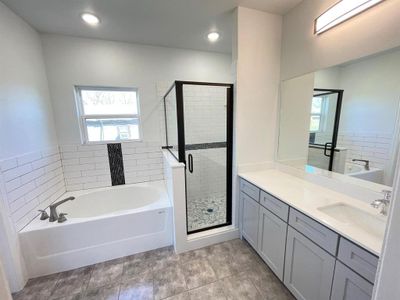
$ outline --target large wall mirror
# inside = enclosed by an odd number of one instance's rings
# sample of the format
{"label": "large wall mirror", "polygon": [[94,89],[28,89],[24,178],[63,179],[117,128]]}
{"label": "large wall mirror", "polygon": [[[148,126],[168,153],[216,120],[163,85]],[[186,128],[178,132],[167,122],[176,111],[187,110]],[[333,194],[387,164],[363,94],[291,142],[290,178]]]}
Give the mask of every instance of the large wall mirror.
{"label": "large wall mirror", "polygon": [[295,167],[304,168],[309,171],[323,174],[342,173],[344,179],[377,189],[383,189],[387,186],[392,186],[395,164],[399,143],[399,133],[400,65],[400,47],[389,51],[311,73],[295,78],[283,81],[281,85],[280,124],[278,156],[278,161]]}

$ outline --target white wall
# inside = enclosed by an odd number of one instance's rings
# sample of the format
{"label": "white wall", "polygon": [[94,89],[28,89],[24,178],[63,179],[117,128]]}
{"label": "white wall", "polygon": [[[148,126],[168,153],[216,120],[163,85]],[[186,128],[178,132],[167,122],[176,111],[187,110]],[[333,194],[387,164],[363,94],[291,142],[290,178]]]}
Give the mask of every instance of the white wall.
{"label": "white wall", "polygon": [[38,33],[0,2],[0,35],[1,39],[0,56],[0,64],[1,68],[0,77],[0,140],[3,141],[0,146],[0,159],[18,155],[56,145],[57,141],[48,89],[47,81],[43,59],[41,43]]}
{"label": "white wall", "polygon": [[12,299],[11,294],[9,287],[9,286],[1,261],[0,262],[0,299],[9,300],[11,300]]}
{"label": "white wall", "polygon": [[316,71],[315,74],[314,88],[327,89],[340,89],[339,85],[340,67],[336,66],[338,67],[333,67]]}
{"label": "white wall", "polygon": [[340,131],[373,132],[378,132],[392,135],[394,131],[400,96],[400,49],[389,53],[382,54],[346,65],[340,68],[340,88],[344,90],[344,95],[340,126]]}
{"label": "white wall", "polygon": [[238,165],[255,164],[274,160],[275,151],[279,84],[280,72],[281,33],[282,17],[275,15],[247,8],[239,7],[237,11],[237,35],[233,53],[236,66],[236,97],[235,101],[236,151],[236,160]]}
{"label": "white wall", "polygon": [[[1,39],[0,56],[0,141],[0,160],[9,159],[13,157],[28,157],[33,153],[37,153],[57,145],[57,140],[47,82],[40,38],[37,32],[0,2],[0,35]],[[0,208],[1,222],[0,230],[1,258],[4,263],[4,267],[12,292],[22,288],[25,281],[23,261],[20,256],[19,244],[14,221],[16,215],[11,213],[17,207],[10,204],[10,186],[0,178],[1,202]],[[35,208],[20,200],[15,192],[11,197],[19,203],[18,209],[25,214]],[[2,162],[0,171],[4,171],[5,166]],[[20,189],[21,193],[26,191]]]}
{"label": "white wall", "polygon": [[311,105],[311,100],[313,96],[314,76],[314,72],[306,75],[282,82],[281,87],[280,117],[279,138],[279,145],[278,160],[282,161],[293,160],[300,160],[299,163],[306,163],[308,155],[309,133],[309,129]]}
{"label": "white wall", "polygon": [[80,142],[80,135],[77,118],[74,95],[73,85],[87,85],[125,87],[138,87],[142,116],[143,136],[144,141],[161,141],[159,124],[161,101],[157,96],[156,83],[163,81],[186,80],[220,82],[232,82],[230,55],[196,51],[122,43],[101,40],[77,38],[59,35],[52,35],[44,34],[42,38],[51,94],[53,102],[57,131],[60,144],[75,144]]}
{"label": "white wall", "polygon": [[336,0],[305,0],[284,16],[283,21],[282,62],[282,79],[287,79],[348,61],[395,47],[400,45],[400,28],[399,24],[400,6],[400,1],[385,1],[369,10],[346,22],[318,36],[313,34],[313,21],[328,8],[338,1]]}

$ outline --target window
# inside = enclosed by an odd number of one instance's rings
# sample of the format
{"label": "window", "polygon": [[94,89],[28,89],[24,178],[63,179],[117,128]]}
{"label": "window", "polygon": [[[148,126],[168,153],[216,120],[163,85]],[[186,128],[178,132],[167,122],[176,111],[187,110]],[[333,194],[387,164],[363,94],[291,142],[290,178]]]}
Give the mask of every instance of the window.
{"label": "window", "polygon": [[88,87],[76,86],[76,96],[78,111],[80,119],[81,132],[82,138],[84,143],[90,143],[114,141],[135,140],[140,140],[140,129],[139,106],[137,90],[132,88],[117,88],[95,87]]}
{"label": "window", "polygon": [[324,118],[324,116],[326,112],[326,107],[327,99],[324,97],[314,97],[312,100],[311,112],[310,123],[310,132],[319,132],[323,130]]}

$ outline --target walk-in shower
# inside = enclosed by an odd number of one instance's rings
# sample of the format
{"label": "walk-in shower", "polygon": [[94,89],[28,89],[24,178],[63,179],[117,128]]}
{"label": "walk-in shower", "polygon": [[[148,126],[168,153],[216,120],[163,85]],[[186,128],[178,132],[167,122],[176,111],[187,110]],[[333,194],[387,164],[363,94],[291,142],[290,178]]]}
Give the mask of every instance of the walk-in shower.
{"label": "walk-in shower", "polygon": [[187,227],[188,234],[231,224],[232,175],[233,95],[233,84],[179,81],[175,81],[164,97],[165,129],[166,147],[174,156],[177,160],[184,163],[186,167],[186,193]]}

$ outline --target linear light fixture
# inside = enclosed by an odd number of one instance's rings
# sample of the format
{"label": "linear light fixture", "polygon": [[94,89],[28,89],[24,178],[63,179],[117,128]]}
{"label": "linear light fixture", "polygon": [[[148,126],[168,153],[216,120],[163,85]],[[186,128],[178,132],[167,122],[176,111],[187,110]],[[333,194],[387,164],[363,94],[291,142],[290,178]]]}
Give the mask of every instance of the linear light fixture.
{"label": "linear light fixture", "polygon": [[320,34],[349,19],[359,14],[377,4],[385,0],[341,0],[335,4],[315,20],[314,29],[314,34]]}

